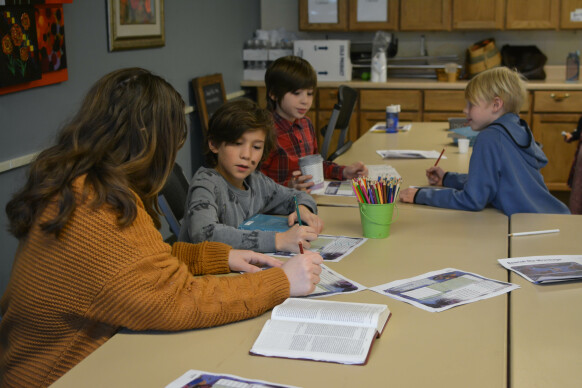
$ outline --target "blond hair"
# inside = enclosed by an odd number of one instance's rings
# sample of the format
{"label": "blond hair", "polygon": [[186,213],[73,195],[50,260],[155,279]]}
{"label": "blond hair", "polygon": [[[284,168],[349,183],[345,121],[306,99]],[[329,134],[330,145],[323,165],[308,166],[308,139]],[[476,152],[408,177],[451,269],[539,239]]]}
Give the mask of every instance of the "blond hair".
{"label": "blond hair", "polygon": [[527,98],[526,88],[523,76],[519,73],[506,67],[497,67],[483,71],[475,76],[468,84],[465,90],[465,99],[473,105],[477,105],[481,102],[491,102],[495,97],[499,97],[503,102],[505,112],[518,114],[520,110]]}

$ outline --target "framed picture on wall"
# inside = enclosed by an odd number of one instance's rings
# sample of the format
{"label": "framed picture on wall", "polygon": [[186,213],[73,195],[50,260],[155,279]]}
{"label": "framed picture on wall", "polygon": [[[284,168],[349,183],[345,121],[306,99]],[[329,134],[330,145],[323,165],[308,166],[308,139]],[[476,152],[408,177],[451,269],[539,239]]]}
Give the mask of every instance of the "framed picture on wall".
{"label": "framed picture on wall", "polygon": [[164,0],[107,0],[108,12],[108,24],[109,50],[113,51],[165,46],[164,19]]}

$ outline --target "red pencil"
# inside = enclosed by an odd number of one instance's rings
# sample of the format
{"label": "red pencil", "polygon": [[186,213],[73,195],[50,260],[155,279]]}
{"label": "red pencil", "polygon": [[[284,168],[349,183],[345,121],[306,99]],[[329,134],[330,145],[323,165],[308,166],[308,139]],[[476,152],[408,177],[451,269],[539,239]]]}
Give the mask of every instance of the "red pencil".
{"label": "red pencil", "polygon": [[300,254],[304,254],[304,251],[302,242],[300,241],[298,244],[300,252]]}
{"label": "red pencil", "polygon": [[445,151],[445,149],[444,147],[440,154],[434,165],[436,167]]}

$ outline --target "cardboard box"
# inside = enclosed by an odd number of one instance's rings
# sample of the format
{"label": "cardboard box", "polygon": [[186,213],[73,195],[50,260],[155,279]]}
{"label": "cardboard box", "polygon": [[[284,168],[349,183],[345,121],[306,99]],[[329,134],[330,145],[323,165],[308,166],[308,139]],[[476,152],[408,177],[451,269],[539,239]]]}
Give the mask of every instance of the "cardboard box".
{"label": "cardboard box", "polygon": [[301,57],[308,61],[314,68],[317,73],[318,81],[351,81],[352,77],[352,67],[350,59],[350,40],[296,40],[294,43],[294,55]]}

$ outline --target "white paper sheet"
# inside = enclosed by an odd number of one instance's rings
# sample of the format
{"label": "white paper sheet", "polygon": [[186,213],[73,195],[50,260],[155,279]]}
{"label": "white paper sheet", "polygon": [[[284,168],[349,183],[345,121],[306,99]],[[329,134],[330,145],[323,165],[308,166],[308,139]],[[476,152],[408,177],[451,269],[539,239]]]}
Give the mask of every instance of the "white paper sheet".
{"label": "white paper sheet", "polygon": [[448,268],[427,273],[412,278],[400,280],[369,288],[371,290],[390,297],[413,305],[427,311],[434,312],[440,312],[458,306],[497,296],[519,288],[518,285],[486,278],[479,275],[452,268]]}

